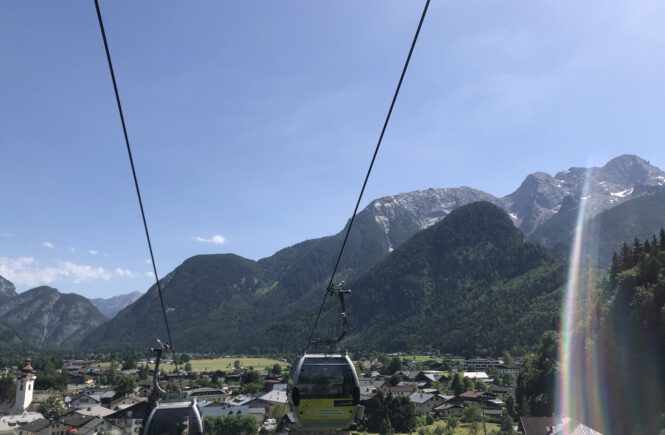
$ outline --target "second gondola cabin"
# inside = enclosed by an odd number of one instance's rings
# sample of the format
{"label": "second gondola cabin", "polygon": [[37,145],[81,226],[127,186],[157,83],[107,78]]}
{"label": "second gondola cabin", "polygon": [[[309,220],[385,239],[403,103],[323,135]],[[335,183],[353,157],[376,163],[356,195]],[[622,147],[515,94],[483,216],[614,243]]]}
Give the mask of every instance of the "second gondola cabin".
{"label": "second gondola cabin", "polygon": [[353,426],[359,410],[360,392],[358,378],[353,364],[348,355],[336,354],[305,354],[297,359],[293,365],[289,383],[288,395],[298,426],[302,429],[347,429]]}

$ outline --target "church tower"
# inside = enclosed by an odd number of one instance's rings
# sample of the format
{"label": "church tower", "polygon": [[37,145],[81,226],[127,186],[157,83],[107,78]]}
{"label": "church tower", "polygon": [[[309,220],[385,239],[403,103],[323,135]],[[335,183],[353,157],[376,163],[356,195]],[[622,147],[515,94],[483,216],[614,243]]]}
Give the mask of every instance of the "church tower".
{"label": "church tower", "polygon": [[24,365],[21,369],[21,374],[17,381],[15,402],[14,406],[17,413],[21,413],[26,410],[31,403],[33,398],[34,383],[36,378],[34,371],[31,365],[31,358],[27,357],[24,361]]}

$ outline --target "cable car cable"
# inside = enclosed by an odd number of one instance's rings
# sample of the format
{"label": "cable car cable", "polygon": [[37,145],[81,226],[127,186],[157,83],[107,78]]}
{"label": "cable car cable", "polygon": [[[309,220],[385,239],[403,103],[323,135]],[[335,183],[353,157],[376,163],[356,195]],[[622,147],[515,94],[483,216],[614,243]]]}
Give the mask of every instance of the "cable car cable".
{"label": "cable car cable", "polygon": [[[420,20],[412,42],[389,108],[368,169],[358,198],[346,232],[338,255],[321,305],[314,323],[306,345],[311,344],[315,330],[329,294],[333,294],[335,289],[333,285],[335,275],[337,271],[353,224],[369,178],[379,150],[401,87],[424,21],[430,2],[430,0],[426,0]],[[343,298],[343,292],[340,296],[341,307],[344,307]],[[343,330],[338,342],[344,335],[346,330]],[[343,328],[346,327],[343,317]]]}
{"label": "cable car cable", "polygon": [[[171,350],[174,357],[174,362],[176,373],[180,373],[168,320],[161,285],[158,277],[155,260],[146,217],[143,204],[133,157],[118,89],[115,75],[105,30],[98,0],[94,0],[97,16],[105,51],[113,86],[118,110],[122,127],[127,152],[131,168],[134,184],[139,205],[144,229],[149,251],[152,267],[160,300],[163,317],[165,322],[168,339]],[[182,390],[182,380],[178,377],[180,384]]]}

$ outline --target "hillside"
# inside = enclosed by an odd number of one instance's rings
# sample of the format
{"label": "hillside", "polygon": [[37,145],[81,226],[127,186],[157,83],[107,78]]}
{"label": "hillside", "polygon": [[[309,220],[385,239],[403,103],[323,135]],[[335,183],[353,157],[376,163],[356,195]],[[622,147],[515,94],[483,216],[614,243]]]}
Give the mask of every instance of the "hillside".
{"label": "hillside", "polygon": [[105,319],[93,305],[84,297],[74,294],[64,294],[51,287],[38,287],[17,295],[0,305],[0,318],[2,322],[11,327],[22,339],[26,343],[36,347],[55,348],[61,346],[70,346],[76,344],[85,333],[103,323]]}
{"label": "hillside", "polygon": [[[175,341],[187,343],[194,350],[220,350],[254,352],[289,350],[300,347],[319,304],[344,235],[344,229],[335,235],[301,242],[256,262],[229,254],[192,257],[164,278],[166,303],[176,309],[169,314]],[[479,201],[494,204],[494,210],[503,209],[500,229],[506,225],[520,235],[515,225],[535,234],[551,221],[556,236],[572,232],[574,221],[569,219],[581,197],[587,178],[593,182],[589,189],[594,192],[590,210],[592,216],[636,199],[649,196],[650,191],[664,183],[664,172],[636,156],[624,155],[613,159],[601,168],[572,168],[552,176],[541,173],[530,174],[514,193],[500,199],[468,187],[417,191],[375,199],[358,214],[336,279],[353,283],[384,260],[399,257],[393,267],[416,274],[407,279],[450,280],[446,275],[418,277],[418,271],[408,269],[411,259],[394,254],[415,235],[414,245],[436,233],[427,232],[460,207]],[[165,336],[155,289],[151,290],[119,313],[116,319],[89,334],[84,343],[94,349],[111,349],[118,345],[132,348],[149,346],[156,336]],[[556,266],[548,256],[543,266],[535,264],[528,270],[529,276],[503,277],[500,264],[495,272],[500,279],[494,284],[507,287],[505,292],[518,298],[525,285],[544,285]],[[536,322],[551,318],[558,308],[548,286],[544,292],[526,312]],[[469,275],[460,278],[476,297],[479,285],[491,287],[491,295],[502,292],[490,286],[494,281]],[[456,255],[473,264],[475,253],[461,248]],[[436,262],[441,252],[429,249],[420,254]],[[243,268],[243,275],[257,282],[250,285],[234,272]],[[210,309],[204,310],[194,304],[204,298]],[[532,249],[545,255],[543,250],[526,244],[524,250]],[[363,281],[352,298],[370,283]],[[530,314],[530,310],[542,309],[544,314]],[[554,244],[565,247],[565,236],[563,241],[556,240]],[[335,321],[322,326],[334,330]],[[369,311],[360,323],[375,315]],[[439,302],[428,298],[424,304],[434,304]],[[455,344],[442,338],[439,343]],[[336,311],[335,304],[326,309]],[[479,231],[495,231],[488,227]],[[428,236],[419,236],[423,229]]]}
{"label": "hillside", "polygon": [[[418,233],[393,252],[368,273],[349,283],[354,292],[349,301],[352,318],[352,336],[348,343],[350,348],[361,346],[365,349],[399,349],[434,347],[479,353],[531,345],[542,331],[555,326],[558,309],[558,289],[562,282],[562,266],[552,260],[542,248],[524,242],[524,237],[504,211],[489,202],[478,202],[459,208],[438,224]],[[290,301],[289,294],[298,284],[285,285],[274,280],[275,269],[268,268],[265,261],[256,262],[232,255],[208,255],[189,258],[162,281],[167,306],[174,340],[182,350],[207,350],[249,352],[296,349],[306,336],[324,287],[314,289]],[[155,287],[149,292],[89,335],[83,344],[96,349],[147,348],[155,338],[166,336]],[[329,312],[332,323],[337,316],[336,301],[331,301]],[[433,330],[441,332],[427,335],[420,332]],[[302,277],[299,271],[293,277]]]}
{"label": "hillside", "polygon": [[550,258],[543,248],[524,241],[524,237],[504,211],[489,203],[479,202],[458,209],[437,225],[416,235],[370,272],[351,284],[354,291],[351,311],[353,327],[349,347],[397,350],[429,348],[476,354],[497,354],[507,349],[531,346],[545,330],[555,328],[558,320],[559,289],[563,283],[563,266]]}
{"label": "hillside", "polygon": [[[189,259],[160,281],[166,303],[170,325],[176,346],[180,345],[182,350],[202,350],[225,349],[229,339],[242,341],[246,329],[256,327],[249,319],[258,319],[263,314],[262,301],[269,300],[271,288],[263,281],[263,271],[257,262],[230,254],[196,256]],[[146,349],[154,344],[156,338],[167,339],[157,287],[153,287],[135,302],[124,309],[115,317],[90,333],[84,340],[83,346],[98,349]]]}
{"label": "hillside", "polygon": [[[586,227],[586,232],[590,236],[584,241],[587,243],[585,251],[590,257],[585,258],[602,267],[609,265],[613,252],[618,251],[624,241],[629,241],[635,238],[644,239],[657,232],[665,225],[665,187],[653,187],[646,190],[639,196],[624,202],[597,215],[588,220]],[[560,257],[567,257],[572,242],[575,224],[580,206],[569,198],[568,206],[564,207],[548,221],[539,227],[530,235],[529,239],[548,247]]]}
{"label": "hillside", "polygon": [[10,327],[1,323],[0,324],[0,355],[15,354],[19,353],[24,353],[27,347],[23,342],[17,333]]}

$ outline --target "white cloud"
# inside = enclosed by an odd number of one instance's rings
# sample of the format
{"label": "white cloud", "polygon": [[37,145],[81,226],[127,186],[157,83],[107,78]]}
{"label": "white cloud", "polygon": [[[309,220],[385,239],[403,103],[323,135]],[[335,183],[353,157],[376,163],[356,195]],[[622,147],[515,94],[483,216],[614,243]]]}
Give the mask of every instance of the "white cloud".
{"label": "white cloud", "polygon": [[67,261],[62,264],[62,269],[64,272],[65,276],[73,279],[74,283],[78,283],[86,281],[97,280],[102,280],[109,281],[112,277],[112,273],[101,267],[95,267],[87,265],[82,265]]}
{"label": "white cloud", "polygon": [[47,241],[46,241],[44,242],[43,242],[42,246],[47,248],[52,249],[54,248],[54,246],[51,242]]}
{"label": "white cloud", "polygon": [[76,249],[74,247],[70,246],[68,248],[71,253],[76,253]]}
{"label": "white cloud", "polygon": [[209,239],[208,239],[198,236],[194,238],[196,241],[204,243],[209,243],[219,245],[226,243],[226,239],[223,236],[219,235],[214,235],[214,236]]}
{"label": "white cloud", "polygon": [[91,281],[109,281],[115,277],[134,278],[135,274],[129,270],[118,267],[111,271],[105,268],[75,263],[70,261],[56,261],[48,265],[41,264],[33,257],[22,257],[18,258],[0,257],[0,275],[20,286],[32,287],[42,285],[49,285],[59,280],[69,280],[76,284]]}
{"label": "white cloud", "polygon": [[155,277],[154,273],[151,271],[147,271],[149,272],[145,272],[145,275],[150,278],[154,279]]}
{"label": "white cloud", "polygon": [[2,233],[0,233],[0,237],[6,238],[10,238],[14,236],[12,233],[4,232]]}
{"label": "white cloud", "polygon": [[99,251],[92,249],[91,248],[88,252],[90,253],[88,254],[94,255],[98,255],[99,253]]}
{"label": "white cloud", "polygon": [[120,268],[121,267],[117,267],[114,272],[115,272],[116,275],[122,277],[134,278],[135,276],[133,272],[129,270]]}

